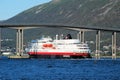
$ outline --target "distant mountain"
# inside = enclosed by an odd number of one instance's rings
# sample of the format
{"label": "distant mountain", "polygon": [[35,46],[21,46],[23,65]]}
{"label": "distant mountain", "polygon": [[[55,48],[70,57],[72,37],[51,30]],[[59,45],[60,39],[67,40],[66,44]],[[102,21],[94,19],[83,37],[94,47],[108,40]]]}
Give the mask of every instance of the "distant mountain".
{"label": "distant mountain", "polygon": [[98,26],[103,27],[103,26],[108,27],[120,27],[120,0],[52,0],[51,2],[41,5],[36,6],[23,12],[8,20],[5,22],[16,23],[57,23],[68,24],[83,25],[90,26],[90,25],[94,26]]}
{"label": "distant mountain", "polygon": [[0,23],[4,22],[6,20],[0,20]]}
{"label": "distant mountain", "polygon": [[[6,23],[57,23],[64,24],[81,25],[90,26],[103,27],[112,28],[110,27],[116,28],[120,28],[120,0],[53,0],[48,3],[47,3],[40,5],[36,6],[21,13],[3,22]],[[48,35],[52,35],[64,33],[66,34],[69,33],[73,34],[74,37],[77,32],[73,31],[65,30],[61,29],[41,28],[40,29],[36,29],[26,30],[25,33],[25,39],[26,41],[37,38],[44,34]],[[90,40],[95,40],[95,32],[90,32],[90,34],[85,36],[88,37],[85,39]],[[107,34],[101,34],[105,36],[104,37],[103,39],[108,40],[106,43],[105,41],[106,45],[112,41],[109,41],[111,38],[111,36]],[[8,35],[3,35],[6,36]]]}

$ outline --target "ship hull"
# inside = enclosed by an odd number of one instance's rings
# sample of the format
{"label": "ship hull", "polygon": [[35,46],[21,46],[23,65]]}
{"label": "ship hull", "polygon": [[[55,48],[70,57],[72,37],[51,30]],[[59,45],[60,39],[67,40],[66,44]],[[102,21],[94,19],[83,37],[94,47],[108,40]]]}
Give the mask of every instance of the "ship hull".
{"label": "ship hull", "polygon": [[41,57],[45,56],[44,57],[48,56],[46,57],[50,56],[48,57],[52,56],[56,57],[54,56],[58,57],[56,58],[61,57],[59,58],[63,57],[67,58],[65,57],[72,58],[91,58],[90,54],[88,53],[82,53],[68,52],[28,52],[29,55],[33,57],[33,56],[36,57],[43,56]]}

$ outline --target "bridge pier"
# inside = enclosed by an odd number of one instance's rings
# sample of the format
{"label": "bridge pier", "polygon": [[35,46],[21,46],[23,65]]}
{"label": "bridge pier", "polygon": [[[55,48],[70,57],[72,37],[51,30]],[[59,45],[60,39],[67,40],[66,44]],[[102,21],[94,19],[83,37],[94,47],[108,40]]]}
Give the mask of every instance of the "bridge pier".
{"label": "bridge pier", "polygon": [[113,32],[112,35],[112,59],[116,59],[116,32]]}
{"label": "bridge pier", "polygon": [[84,35],[84,31],[79,31],[79,38],[80,42],[84,43],[85,42]]}
{"label": "bridge pier", "polygon": [[16,52],[18,56],[24,55],[23,54],[23,29],[17,29],[16,36]]}
{"label": "bridge pier", "polygon": [[99,29],[96,33],[96,51],[95,55],[96,59],[100,59],[100,31]]}
{"label": "bridge pier", "polygon": [[1,26],[0,28],[0,55],[1,53],[1,33],[2,35]]}

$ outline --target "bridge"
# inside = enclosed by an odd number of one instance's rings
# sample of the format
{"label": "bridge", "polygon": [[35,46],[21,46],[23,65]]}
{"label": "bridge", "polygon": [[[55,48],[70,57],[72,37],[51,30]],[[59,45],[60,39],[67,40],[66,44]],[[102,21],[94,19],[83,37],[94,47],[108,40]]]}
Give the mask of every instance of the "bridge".
{"label": "bridge", "polygon": [[[61,24],[47,24],[49,23],[45,24],[31,24],[33,23],[27,24],[4,24],[6,23],[2,24],[1,22],[0,27],[1,28],[9,28],[18,30],[16,32],[17,37],[16,35],[16,54],[20,56],[23,55],[23,37],[24,39],[23,33],[24,29],[38,28],[42,27],[51,28],[61,28],[66,29],[75,30],[79,31],[79,37],[81,42],[84,42],[84,32],[87,31],[96,31],[96,54],[95,52],[96,59],[100,59],[100,32],[103,31],[112,32],[112,58],[115,59],[116,59],[116,33],[119,33],[120,31],[120,29],[110,28],[103,28],[91,26],[87,26],[73,25],[63,24],[65,25]],[[1,42],[0,44],[1,46]]]}

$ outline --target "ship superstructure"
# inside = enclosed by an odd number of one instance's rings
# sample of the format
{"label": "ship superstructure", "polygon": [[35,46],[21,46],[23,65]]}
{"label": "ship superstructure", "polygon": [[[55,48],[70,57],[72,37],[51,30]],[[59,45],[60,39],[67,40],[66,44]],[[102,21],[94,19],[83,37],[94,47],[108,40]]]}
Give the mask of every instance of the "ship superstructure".
{"label": "ship superstructure", "polygon": [[62,57],[70,57],[74,58],[85,57],[90,57],[90,50],[88,46],[88,44],[84,43],[82,43],[78,40],[80,39],[59,39],[58,41],[57,37],[54,41],[52,38],[48,37],[47,38],[43,37],[41,39],[33,40],[31,41],[26,49],[26,52],[31,56],[47,56]]}

